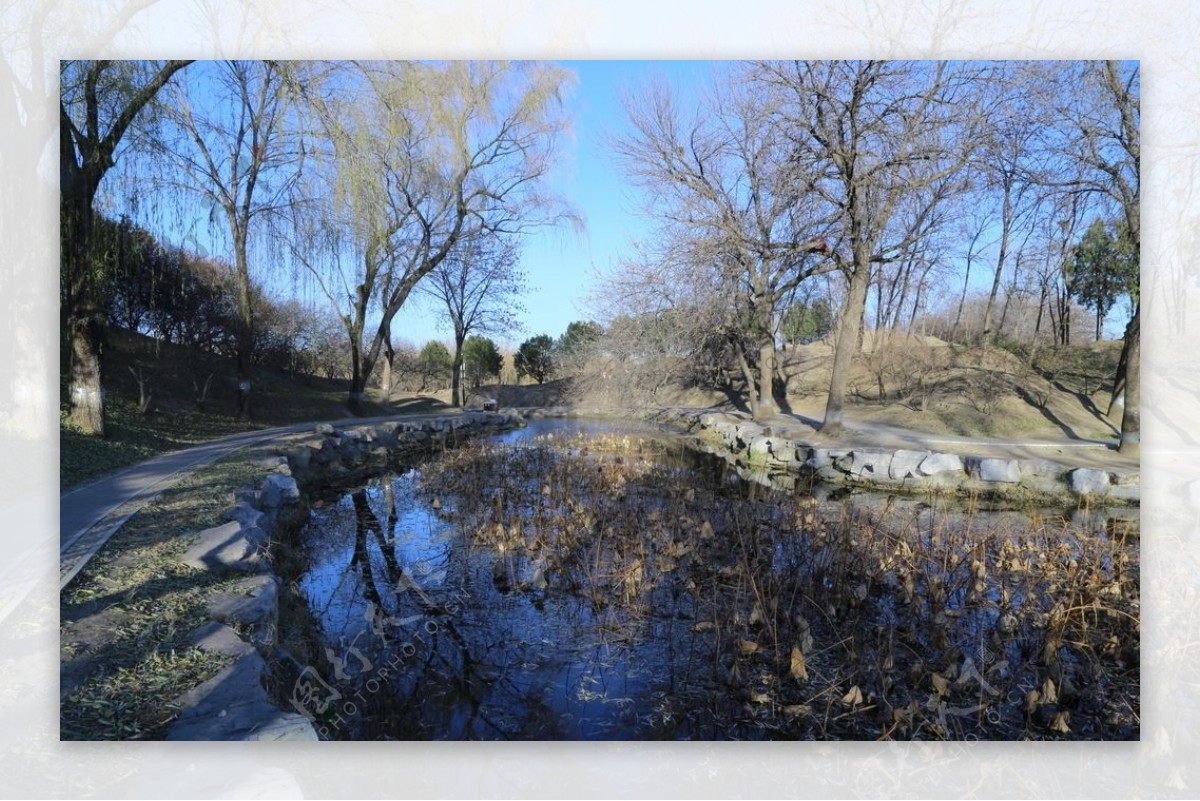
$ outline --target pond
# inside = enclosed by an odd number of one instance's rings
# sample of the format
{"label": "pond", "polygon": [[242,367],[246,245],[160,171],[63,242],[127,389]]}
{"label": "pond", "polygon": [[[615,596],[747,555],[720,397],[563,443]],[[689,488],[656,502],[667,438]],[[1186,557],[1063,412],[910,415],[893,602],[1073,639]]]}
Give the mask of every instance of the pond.
{"label": "pond", "polygon": [[963,508],[932,498],[771,490],[652,427],[612,421],[538,420],[523,429],[466,445],[418,466],[318,498],[299,540],[297,585],[307,613],[282,625],[309,625],[316,643],[288,698],[330,739],[897,739],[1026,738],[1135,739],[1138,735],[1138,557],[1136,532],[1098,516]]}

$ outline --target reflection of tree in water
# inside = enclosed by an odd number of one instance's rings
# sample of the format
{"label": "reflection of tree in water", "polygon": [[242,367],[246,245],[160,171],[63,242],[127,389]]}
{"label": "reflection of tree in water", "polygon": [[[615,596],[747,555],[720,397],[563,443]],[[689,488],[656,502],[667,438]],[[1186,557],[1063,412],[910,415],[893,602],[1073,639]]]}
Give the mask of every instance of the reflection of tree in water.
{"label": "reflection of tree in water", "polygon": [[[680,698],[699,673],[711,673],[711,656],[695,642],[690,619],[651,615],[645,598],[553,594],[532,581],[545,561],[529,553],[498,552],[445,532],[433,554],[405,543],[406,513],[390,480],[349,494],[354,514],[354,540],[349,575],[354,577],[369,630],[361,631],[354,643],[368,664],[345,657],[341,687],[348,698],[357,691],[369,701],[342,734],[360,738],[397,737],[405,738],[550,739],[673,735],[668,697]],[[388,664],[385,689],[368,693],[382,668]],[[663,609],[680,590],[662,586]],[[607,553],[605,563],[619,561]]]}
{"label": "reflection of tree in water", "polygon": [[[942,738],[972,735],[1006,739],[1078,731],[1082,737],[1129,738],[1137,720],[1111,711],[1127,709],[1137,678],[1137,549],[1098,526],[1079,528],[1016,513],[954,513],[916,501],[856,497],[822,512],[813,499],[732,483],[724,468],[685,473],[603,453],[594,443],[585,448],[460,449],[425,467],[419,479],[354,492],[353,573],[341,573],[372,629],[362,643],[374,665],[396,663],[384,690],[370,693],[350,737],[517,739],[601,738]],[[1127,612],[1103,620],[1076,611],[1100,608]],[[349,518],[344,518],[343,547],[350,545]],[[353,677],[360,692],[373,676]]]}
{"label": "reflection of tree in water", "polygon": [[[355,540],[351,566],[362,578],[362,592],[375,638],[370,647],[372,665],[401,664],[401,669],[387,671],[391,692],[373,692],[356,736],[503,738],[530,730],[554,738],[557,713],[537,697],[546,694],[550,677],[533,675],[513,669],[532,664],[517,633],[488,614],[487,610],[460,609],[457,602],[471,586],[484,583],[487,571],[471,566],[467,549],[449,547],[433,574],[441,578],[436,585],[427,582],[399,557],[395,531],[399,518],[392,484],[385,481],[382,492],[386,523],[372,507],[367,487],[351,494],[355,515]],[[375,675],[366,671],[359,678],[363,683]],[[504,720],[495,719],[495,710],[504,710]]]}

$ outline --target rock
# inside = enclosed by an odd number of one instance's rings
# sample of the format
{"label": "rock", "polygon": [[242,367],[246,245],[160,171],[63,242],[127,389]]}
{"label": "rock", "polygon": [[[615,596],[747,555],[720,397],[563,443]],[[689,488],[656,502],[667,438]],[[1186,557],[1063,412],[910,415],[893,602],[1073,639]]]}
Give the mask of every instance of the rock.
{"label": "rock", "polygon": [[258,469],[266,471],[277,470],[290,470],[286,456],[260,456],[250,460],[249,464]]}
{"label": "rock", "polygon": [[256,652],[241,657],[210,679],[174,701],[183,711],[165,738],[172,741],[308,740],[318,740],[316,731],[307,717],[280,709],[269,700],[262,682],[267,666]]}
{"label": "rock", "polygon": [[337,433],[335,428],[332,424],[326,423],[316,425],[315,430],[316,434],[328,436],[333,436]]}
{"label": "rock", "polygon": [[762,426],[754,423],[744,423],[737,426],[735,430],[736,434],[736,439],[739,448],[746,448],[757,437],[763,436],[764,432]]}
{"label": "rock", "polygon": [[966,464],[968,472],[972,478],[982,481],[1000,483],[1019,483],[1021,477],[1019,465],[1015,460],[1009,460],[993,458],[986,458],[968,457]]}
{"label": "rock", "polygon": [[276,507],[284,505],[298,503],[300,499],[300,492],[296,480],[290,476],[285,476],[279,473],[269,473],[264,480],[260,492],[261,504],[266,507]]}
{"label": "rock", "polygon": [[226,520],[240,522],[244,528],[254,528],[261,527],[265,522],[265,516],[263,512],[246,501],[240,501],[224,509],[221,517]]}
{"label": "rock", "polygon": [[1140,485],[1123,485],[1115,484],[1110,488],[1109,497],[1123,501],[1134,502],[1140,502]]}
{"label": "rock", "polygon": [[308,468],[312,457],[312,450],[308,447],[302,447],[289,450],[288,455],[288,460],[292,470],[304,470]]}
{"label": "rock", "polygon": [[841,460],[846,459],[846,471],[852,462],[849,458],[850,451],[843,449],[830,449],[812,448],[805,463],[810,469],[819,470],[827,468],[832,469],[836,468]]}
{"label": "rock", "polygon": [[210,618],[221,623],[253,626],[262,623],[275,615],[278,599],[278,584],[271,576],[263,575],[249,578],[234,585],[229,592],[216,593],[209,597],[208,614]]}
{"label": "rock", "polygon": [[927,451],[899,450],[893,453],[888,473],[891,479],[898,479],[917,478],[921,476],[920,466],[931,454]]}
{"label": "rock", "polygon": [[785,466],[790,466],[796,459],[796,443],[790,440],[776,437],[772,439],[771,450],[772,457],[781,464]]}
{"label": "rock", "polygon": [[921,461],[918,469],[919,473],[926,476],[930,476],[950,472],[961,472],[965,469],[961,457],[956,454],[940,453],[932,453]]}
{"label": "rock", "polygon": [[320,464],[327,464],[339,458],[337,443],[335,440],[327,439],[306,442],[311,455],[311,461]]}
{"label": "rock", "polygon": [[1140,472],[1136,470],[1114,470],[1109,473],[1112,483],[1116,486],[1140,486]]}
{"label": "rock", "polygon": [[188,644],[206,651],[220,654],[237,658],[256,651],[254,646],[242,639],[232,628],[217,621],[209,621],[194,631],[188,640]]}
{"label": "rock", "polygon": [[190,547],[180,559],[183,563],[200,569],[254,571],[260,568],[264,551],[268,540],[267,535],[258,527],[248,527],[237,520],[199,532]]}
{"label": "rock", "polygon": [[1020,474],[1024,477],[1043,477],[1056,478],[1065,470],[1064,466],[1056,462],[1046,459],[1025,459],[1018,462]]}
{"label": "rock", "polygon": [[876,479],[888,477],[892,458],[892,452],[878,449],[855,449],[834,464],[854,476]]}
{"label": "rock", "polygon": [[1110,490],[1110,479],[1107,471],[1089,468],[1076,468],[1070,472],[1070,483],[1072,492],[1078,495],[1107,495]]}
{"label": "rock", "polygon": [[760,460],[764,461],[771,457],[772,449],[772,439],[767,436],[756,436],[749,443],[748,454],[751,459]]}

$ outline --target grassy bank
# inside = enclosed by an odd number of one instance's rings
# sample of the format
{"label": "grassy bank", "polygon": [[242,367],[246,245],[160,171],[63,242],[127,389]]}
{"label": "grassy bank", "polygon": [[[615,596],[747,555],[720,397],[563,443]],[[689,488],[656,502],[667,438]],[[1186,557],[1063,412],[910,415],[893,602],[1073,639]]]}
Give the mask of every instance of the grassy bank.
{"label": "grassy bank", "polygon": [[220,512],[233,501],[234,494],[262,473],[249,465],[245,453],[199,469],[133,516],[67,587],[61,595],[60,625],[62,701],[60,738],[64,740],[162,739],[177,713],[170,702],[221,670],[231,659],[189,646],[190,633],[207,620],[206,599],[244,576],[222,576],[179,563],[187,542],[177,535],[221,523]]}

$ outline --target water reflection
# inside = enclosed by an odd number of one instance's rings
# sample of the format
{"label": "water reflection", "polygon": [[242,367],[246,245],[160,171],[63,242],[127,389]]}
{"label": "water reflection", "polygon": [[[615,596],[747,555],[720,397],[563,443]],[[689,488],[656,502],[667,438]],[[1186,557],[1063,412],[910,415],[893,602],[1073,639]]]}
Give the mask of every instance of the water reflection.
{"label": "water reflection", "polygon": [[[1136,646],[1126,629],[1112,629],[1116,644],[1069,644],[1081,621],[1073,607],[1110,592],[1092,614],[1092,632],[1111,628],[1100,615],[1136,607],[1137,553],[1109,536],[1114,524],[1102,516],[1072,521],[1067,513],[1001,511],[965,514],[939,500],[858,493],[837,497],[775,491],[741,478],[725,461],[693,452],[646,429],[586,421],[546,421],[497,437],[494,448],[465,448],[419,470],[384,476],[327,500],[303,532],[306,568],[298,583],[314,614],[325,658],[318,671],[341,700],[320,718],[327,737],[354,739],[563,739],[921,737],[1136,736]],[[1095,698],[1077,689],[1087,681],[1099,687]]]}

